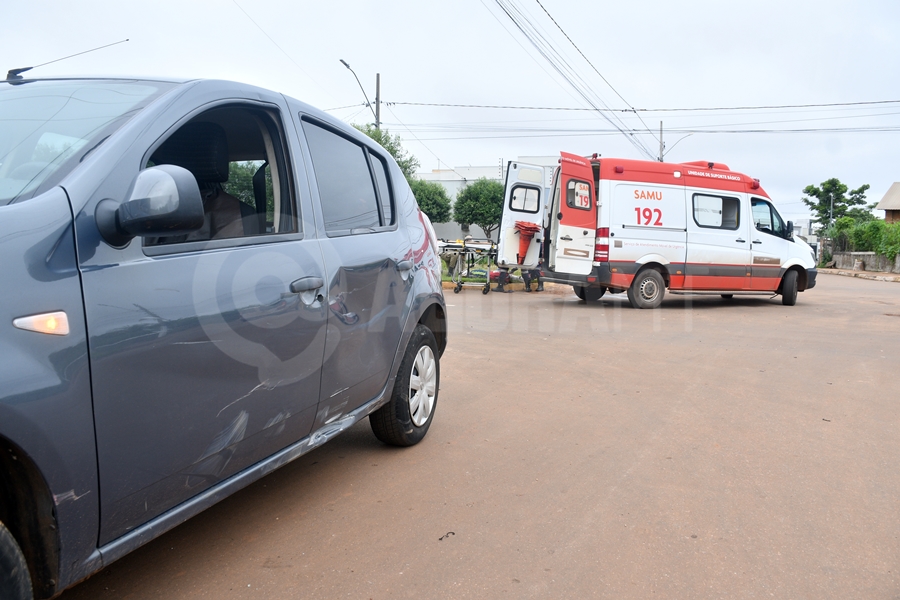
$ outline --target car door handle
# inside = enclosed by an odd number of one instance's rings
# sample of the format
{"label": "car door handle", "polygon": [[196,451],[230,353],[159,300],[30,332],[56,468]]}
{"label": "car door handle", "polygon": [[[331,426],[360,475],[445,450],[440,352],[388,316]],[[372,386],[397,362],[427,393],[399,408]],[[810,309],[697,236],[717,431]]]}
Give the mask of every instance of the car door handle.
{"label": "car door handle", "polygon": [[753,243],[756,244],[760,244],[763,243],[759,240],[753,240],[752,244]]}
{"label": "car door handle", "polygon": [[290,284],[290,291],[295,294],[320,288],[324,286],[324,281],[321,277],[312,276],[299,279]]}
{"label": "car door handle", "polygon": [[740,238],[736,239],[735,241],[738,243],[746,243],[744,239]]}
{"label": "car door handle", "polygon": [[572,237],[571,237],[567,235],[560,237],[560,240],[568,241],[572,241]]}
{"label": "car door handle", "polygon": [[401,271],[410,271],[413,267],[413,262],[409,260],[404,260],[397,263],[397,269]]}

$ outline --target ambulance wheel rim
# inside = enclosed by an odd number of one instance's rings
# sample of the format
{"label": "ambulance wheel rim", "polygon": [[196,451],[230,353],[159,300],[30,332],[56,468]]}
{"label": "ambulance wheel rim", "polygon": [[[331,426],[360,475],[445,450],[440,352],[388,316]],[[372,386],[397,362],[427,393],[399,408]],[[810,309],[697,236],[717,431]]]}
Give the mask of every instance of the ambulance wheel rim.
{"label": "ambulance wheel rim", "polygon": [[659,288],[654,280],[648,278],[641,282],[639,290],[640,295],[645,301],[651,302],[655,299],[659,292]]}

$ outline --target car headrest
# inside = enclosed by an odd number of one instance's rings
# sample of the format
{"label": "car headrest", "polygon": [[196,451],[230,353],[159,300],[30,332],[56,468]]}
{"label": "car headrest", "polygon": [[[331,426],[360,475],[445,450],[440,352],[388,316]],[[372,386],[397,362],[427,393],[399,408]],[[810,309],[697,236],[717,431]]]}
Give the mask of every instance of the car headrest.
{"label": "car headrest", "polygon": [[227,139],[224,129],[217,124],[206,122],[197,122],[184,125],[163,143],[154,153],[150,160],[156,164],[170,164],[180,166],[191,172],[199,182],[224,182],[228,180],[229,161]]}

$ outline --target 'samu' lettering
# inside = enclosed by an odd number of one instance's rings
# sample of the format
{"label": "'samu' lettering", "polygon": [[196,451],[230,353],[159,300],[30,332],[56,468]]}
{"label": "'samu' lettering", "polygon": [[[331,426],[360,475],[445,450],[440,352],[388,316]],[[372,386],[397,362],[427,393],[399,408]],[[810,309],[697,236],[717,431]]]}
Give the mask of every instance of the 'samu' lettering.
{"label": "'samu' lettering", "polygon": [[637,200],[655,200],[662,201],[663,197],[662,191],[653,191],[639,190],[635,189],[634,192],[634,198]]}

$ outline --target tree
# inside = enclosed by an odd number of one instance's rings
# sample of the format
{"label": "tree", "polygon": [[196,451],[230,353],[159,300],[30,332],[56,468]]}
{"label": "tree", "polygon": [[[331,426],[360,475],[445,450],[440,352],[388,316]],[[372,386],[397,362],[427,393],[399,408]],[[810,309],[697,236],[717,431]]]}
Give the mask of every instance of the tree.
{"label": "tree", "polygon": [[401,145],[401,140],[399,135],[391,136],[388,130],[384,129],[377,129],[371,124],[367,124],[362,126],[353,124],[354,127],[375,141],[385,149],[395,160],[408,181],[415,179],[415,172],[420,165],[418,159],[413,155],[409,154]]}
{"label": "tree", "polygon": [[504,187],[501,183],[484,178],[480,178],[470,185],[465,186],[458,194],[453,210],[453,220],[463,226],[476,225],[480,227],[489,238],[499,226],[502,214]]}
{"label": "tree", "polygon": [[[829,227],[835,220],[844,216],[855,216],[867,212],[874,208],[874,204],[866,206],[865,193],[870,187],[867,183],[855,190],[850,191],[847,197],[848,187],[835,177],[822,183],[820,188],[809,184],[802,192],[806,195],[801,199],[815,214],[814,222],[819,223],[824,228]],[[854,208],[861,206],[865,206],[866,208]]]}
{"label": "tree", "polygon": [[414,179],[410,181],[410,186],[420,208],[429,218],[434,223],[445,223],[449,221],[451,217],[451,202],[443,186],[435,182],[431,182],[419,179]]}

